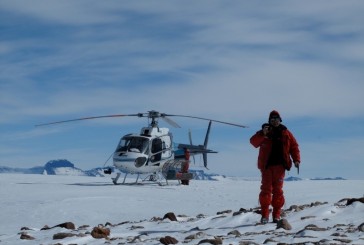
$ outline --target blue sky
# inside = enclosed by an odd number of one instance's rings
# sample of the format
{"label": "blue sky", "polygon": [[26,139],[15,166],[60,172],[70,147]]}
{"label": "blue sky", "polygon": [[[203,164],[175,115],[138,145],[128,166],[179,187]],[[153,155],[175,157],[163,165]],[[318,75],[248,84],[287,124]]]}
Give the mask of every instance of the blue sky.
{"label": "blue sky", "polygon": [[[249,139],[268,118],[269,111],[275,109],[280,112],[285,125],[292,131],[300,144],[302,161],[300,178],[343,176],[344,178],[364,179],[364,95],[364,2],[359,1],[289,1],[159,1],[37,1],[0,0],[0,166],[29,167],[43,165],[51,159],[68,159],[78,167],[85,169],[102,166],[113,151],[122,135],[137,131],[147,123],[145,119],[133,118],[104,119],[38,128],[36,124],[82,117],[115,114],[129,114],[154,110],[167,113],[197,116],[248,125],[247,130],[213,123],[209,147],[220,152],[209,156],[210,172],[236,176],[255,177],[260,175],[256,165],[258,151],[250,145]],[[172,130],[176,142],[188,143],[188,129],[192,131],[194,144],[202,143],[208,122],[181,118],[173,118],[182,128]],[[202,161],[198,156],[196,166],[202,166]],[[286,175],[297,176],[296,169]]]}

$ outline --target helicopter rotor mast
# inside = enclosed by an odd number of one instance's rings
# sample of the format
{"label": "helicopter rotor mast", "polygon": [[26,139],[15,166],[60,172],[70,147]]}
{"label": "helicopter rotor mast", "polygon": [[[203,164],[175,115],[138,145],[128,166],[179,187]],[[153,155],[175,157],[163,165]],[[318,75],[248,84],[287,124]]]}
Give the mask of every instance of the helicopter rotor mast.
{"label": "helicopter rotor mast", "polygon": [[138,117],[149,117],[147,118],[151,119],[150,126],[154,127],[158,127],[158,119],[161,118],[166,122],[172,126],[176,128],[182,128],[176,122],[171,119],[167,117],[165,113],[161,113],[157,111],[151,110],[153,111],[149,111],[146,113],[137,113]]}

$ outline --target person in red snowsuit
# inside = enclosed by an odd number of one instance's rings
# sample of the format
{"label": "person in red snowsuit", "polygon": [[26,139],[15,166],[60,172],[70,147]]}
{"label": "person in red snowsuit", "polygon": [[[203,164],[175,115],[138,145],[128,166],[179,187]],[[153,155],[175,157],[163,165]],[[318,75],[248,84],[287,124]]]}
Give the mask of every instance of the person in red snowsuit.
{"label": "person in red snowsuit", "polygon": [[261,207],[261,223],[267,223],[269,219],[269,206],[272,205],[273,209],[272,217],[274,222],[278,222],[280,220],[281,210],[285,202],[283,191],[283,183],[285,175],[285,170],[290,170],[292,166],[292,159],[295,166],[298,168],[301,160],[299,146],[293,134],[282,123],[281,125],[282,120],[278,111],[274,110],[269,114],[269,123],[262,124],[262,129],[258,131],[250,138],[250,142],[255,148],[259,147],[258,164],[258,168],[261,172],[261,190],[259,196],[259,200]]}
{"label": "person in red snowsuit", "polygon": [[[189,167],[190,154],[189,149],[185,148],[184,150],[184,154],[185,160],[182,164],[181,169],[181,173],[188,173]],[[183,180],[181,180],[181,184],[184,185],[189,185],[189,180],[187,179]]]}

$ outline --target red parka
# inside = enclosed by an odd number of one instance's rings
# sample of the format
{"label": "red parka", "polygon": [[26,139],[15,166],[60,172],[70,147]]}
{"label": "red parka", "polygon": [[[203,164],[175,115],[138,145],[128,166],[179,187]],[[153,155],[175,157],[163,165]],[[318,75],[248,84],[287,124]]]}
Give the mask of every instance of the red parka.
{"label": "red parka", "polygon": [[[282,131],[283,154],[284,162],[282,163],[286,170],[290,170],[292,166],[292,160],[295,162],[300,162],[300,153],[297,141],[291,132],[285,127]],[[256,148],[260,147],[259,148],[258,163],[258,167],[261,171],[266,167],[271,150],[272,146],[272,140],[265,136],[262,130],[258,130],[250,139],[250,143]]]}

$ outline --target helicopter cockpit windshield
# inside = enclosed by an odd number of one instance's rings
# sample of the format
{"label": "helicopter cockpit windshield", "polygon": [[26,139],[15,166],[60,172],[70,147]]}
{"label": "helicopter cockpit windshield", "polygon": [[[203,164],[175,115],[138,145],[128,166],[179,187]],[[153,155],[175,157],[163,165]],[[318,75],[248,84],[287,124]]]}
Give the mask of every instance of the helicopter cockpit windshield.
{"label": "helicopter cockpit windshield", "polygon": [[126,136],[121,139],[116,151],[118,152],[122,151],[125,152],[130,151],[128,152],[144,153],[147,151],[149,142],[149,139],[147,138],[136,136]]}

